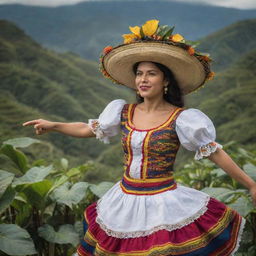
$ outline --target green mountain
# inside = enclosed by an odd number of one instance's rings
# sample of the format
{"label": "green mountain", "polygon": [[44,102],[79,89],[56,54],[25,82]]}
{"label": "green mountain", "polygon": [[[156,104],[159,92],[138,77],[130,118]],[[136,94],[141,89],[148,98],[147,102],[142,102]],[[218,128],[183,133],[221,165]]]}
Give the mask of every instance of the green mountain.
{"label": "green mountain", "polygon": [[252,19],[250,20],[245,20],[237,22],[214,33],[200,40],[200,51],[204,52],[209,52],[214,61],[213,63],[213,67],[215,71],[220,71],[229,66],[239,59],[242,55],[247,53],[256,48],[256,19]]}
{"label": "green mountain", "polygon": [[[1,142],[12,137],[23,136],[31,136],[33,133],[32,129],[22,127],[21,124],[25,121],[33,119],[42,118],[59,121],[86,121],[90,118],[97,118],[102,109],[112,100],[118,98],[128,99],[131,94],[129,90],[121,86],[113,85],[105,79],[99,72],[97,63],[84,60],[71,53],[59,54],[43,48],[29,37],[12,23],[2,20],[0,23],[0,79],[1,101],[0,110],[1,122],[0,126],[1,136]],[[76,139],[58,134],[48,134],[41,137],[42,139],[52,143],[53,153],[53,159],[56,155],[68,155],[77,163],[82,163],[86,160],[97,157],[107,146],[93,139]],[[45,154],[39,154],[40,157]]]}
{"label": "green mountain", "polygon": [[237,141],[241,144],[251,149],[255,148],[256,102],[255,104],[256,90],[256,19],[239,22],[232,25],[205,38],[202,43],[203,47],[208,47],[209,51],[215,62],[213,68],[218,71],[214,80],[209,82],[204,88],[190,95],[187,99],[190,106],[198,107],[207,113],[213,120],[217,128],[217,134],[220,141],[225,143],[231,140]]}

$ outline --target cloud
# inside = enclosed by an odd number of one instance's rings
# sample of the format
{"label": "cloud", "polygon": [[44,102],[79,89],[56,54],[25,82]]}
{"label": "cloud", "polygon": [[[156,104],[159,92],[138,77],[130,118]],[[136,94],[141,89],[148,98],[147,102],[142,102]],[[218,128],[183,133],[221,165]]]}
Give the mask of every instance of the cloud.
{"label": "cloud", "polygon": [[[79,2],[90,1],[90,0],[0,0],[0,4],[17,4],[28,5],[39,6],[43,6],[54,7],[64,5],[71,5],[79,3]],[[92,1],[94,0],[91,0]]]}
{"label": "cloud", "polygon": [[[185,2],[193,4],[198,3],[217,6],[225,7],[229,8],[248,9],[256,9],[256,1],[254,0],[202,0],[164,0],[167,1]],[[76,4],[81,2],[92,1],[101,1],[99,0],[0,0],[0,4],[21,4],[28,5],[41,6],[45,6],[54,7],[64,5],[71,5]],[[115,0],[118,1],[127,1],[125,0]],[[109,1],[107,0],[100,0],[103,1]]]}
{"label": "cloud", "polygon": [[246,9],[256,9],[256,1],[254,0],[213,0],[215,1],[209,0],[175,0],[173,1],[179,2],[196,3],[206,4],[211,5],[225,7],[231,8]]}

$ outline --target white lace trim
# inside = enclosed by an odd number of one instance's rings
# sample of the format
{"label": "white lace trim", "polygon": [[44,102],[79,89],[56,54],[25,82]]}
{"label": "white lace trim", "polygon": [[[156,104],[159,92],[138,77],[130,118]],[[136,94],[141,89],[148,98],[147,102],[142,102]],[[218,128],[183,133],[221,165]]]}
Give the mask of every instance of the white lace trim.
{"label": "white lace trim", "polygon": [[197,150],[194,158],[195,160],[199,160],[203,158],[203,157],[207,157],[212,153],[214,153],[217,149],[218,148],[222,148],[222,145],[219,144],[215,142],[211,142],[207,144],[202,146]]}
{"label": "white lace trim", "polygon": [[[97,215],[96,221],[100,226],[109,236],[119,238],[125,239],[126,238],[132,238],[148,236],[149,235],[160,230],[164,230],[171,231],[178,229],[179,229],[192,223],[206,212],[208,208],[207,207],[209,201],[211,196],[207,196],[205,200],[204,205],[200,210],[190,217],[179,223],[175,224],[170,224],[172,225],[165,224],[157,226],[152,229],[144,231],[124,232],[120,232],[109,229]],[[98,208],[98,203],[96,209],[99,213]]]}
{"label": "white lace trim", "polygon": [[110,143],[109,142],[109,138],[105,136],[100,126],[100,124],[98,120],[99,119],[89,119],[88,122],[88,124],[92,131],[96,136],[96,138],[105,143],[106,144]]}
{"label": "white lace trim", "polygon": [[236,246],[233,251],[231,255],[232,256],[234,256],[237,251],[238,251],[240,244],[243,232],[246,222],[246,221],[243,217],[242,220],[238,235],[238,238]]}

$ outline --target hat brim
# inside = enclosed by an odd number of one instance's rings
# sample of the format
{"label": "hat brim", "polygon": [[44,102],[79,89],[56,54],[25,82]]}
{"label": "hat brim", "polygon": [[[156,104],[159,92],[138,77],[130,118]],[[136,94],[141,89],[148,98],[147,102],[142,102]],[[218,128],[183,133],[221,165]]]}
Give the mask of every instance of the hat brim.
{"label": "hat brim", "polygon": [[172,71],[176,79],[183,94],[187,94],[193,91],[203,85],[206,79],[207,74],[206,73],[203,65],[195,56],[191,56],[188,51],[177,46],[168,44],[161,42],[155,42],[148,41],[144,42],[139,42],[128,44],[118,46],[105,55],[102,61],[103,67],[110,77],[120,84],[125,85],[136,90],[135,81],[135,75],[133,71],[133,67],[135,63],[145,61],[156,62],[164,65]]}

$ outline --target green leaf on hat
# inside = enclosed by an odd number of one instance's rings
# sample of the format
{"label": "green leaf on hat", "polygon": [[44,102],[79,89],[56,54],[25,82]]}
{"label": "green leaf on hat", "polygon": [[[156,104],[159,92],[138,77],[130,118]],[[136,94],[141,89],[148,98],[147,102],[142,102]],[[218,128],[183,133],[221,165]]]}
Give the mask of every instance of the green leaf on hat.
{"label": "green leaf on hat", "polygon": [[199,44],[200,46],[200,42],[198,41],[194,41],[186,40],[186,44],[190,45],[191,47],[196,48]]}

